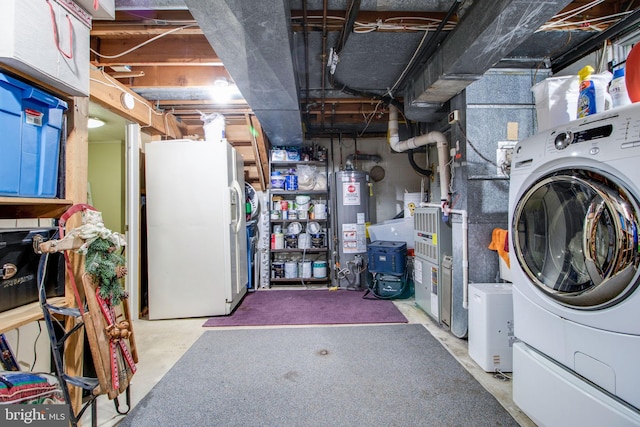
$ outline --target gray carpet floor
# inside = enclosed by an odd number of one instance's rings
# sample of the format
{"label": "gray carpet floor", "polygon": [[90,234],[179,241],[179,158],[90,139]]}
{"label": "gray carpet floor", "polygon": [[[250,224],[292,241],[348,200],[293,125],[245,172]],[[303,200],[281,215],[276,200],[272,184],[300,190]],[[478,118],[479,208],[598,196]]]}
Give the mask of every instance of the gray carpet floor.
{"label": "gray carpet floor", "polygon": [[518,426],[516,422],[504,409],[446,350],[422,325],[417,324],[298,328],[215,330],[205,332],[165,376],[119,425],[138,427],[189,426],[451,426]]}

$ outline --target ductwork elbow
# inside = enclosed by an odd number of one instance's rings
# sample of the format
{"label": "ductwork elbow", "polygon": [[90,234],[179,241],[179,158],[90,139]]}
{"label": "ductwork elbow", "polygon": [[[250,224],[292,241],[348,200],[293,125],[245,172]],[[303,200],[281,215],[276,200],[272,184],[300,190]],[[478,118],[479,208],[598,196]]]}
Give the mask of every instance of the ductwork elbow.
{"label": "ductwork elbow", "polygon": [[388,127],[389,133],[389,143],[392,149],[397,152],[403,152],[412,149],[431,144],[437,144],[438,161],[441,189],[441,199],[443,210],[449,208],[449,196],[450,176],[448,168],[449,156],[448,141],[443,133],[435,131],[402,141],[399,140],[398,125],[398,111],[396,106],[389,104],[389,123]]}

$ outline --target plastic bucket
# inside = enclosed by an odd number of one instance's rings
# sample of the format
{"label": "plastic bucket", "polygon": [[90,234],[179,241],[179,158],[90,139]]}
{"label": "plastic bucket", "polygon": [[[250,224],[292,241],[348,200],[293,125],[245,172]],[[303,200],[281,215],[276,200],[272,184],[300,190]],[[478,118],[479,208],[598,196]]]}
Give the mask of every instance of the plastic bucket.
{"label": "plastic bucket", "polygon": [[313,277],[316,278],[326,278],[327,276],[327,262],[325,261],[314,261],[313,264],[312,269]]}
{"label": "plastic bucket", "polygon": [[284,277],[287,278],[296,278],[298,275],[297,267],[297,263],[293,261],[289,261],[284,263]]}
{"label": "plastic bucket", "polygon": [[290,191],[294,191],[298,189],[298,177],[295,175],[286,175],[285,178],[284,185],[284,189]]}
{"label": "plastic bucket", "polygon": [[327,218],[326,211],[326,204],[322,203],[315,203],[314,206],[313,210],[315,219],[325,219]]}
{"label": "plastic bucket", "polygon": [[298,270],[300,277],[305,278],[311,278],[312,276],[312,262],[310,261],[300,261],[298,264]]}
{"label": "plastic bucket", "polygon": [[271,249],[277,250],[278,249],[284,249],[284,234],[282,233],[273,233],[271,236]]}
{"label": "plastic bucket", "polygon": [[311,242],[310,235],[307,233],[300,233],[298,236],[298,247],[302,249],[307,249],[311,247]]}
{"label": "plastic bucket", "polygon": [[272,265],[272,278],[283,278],[284,276],[284,262],[273,262]]}
{"label": "plastic bucket", "polygon": [[285,177],[281,175],[272,175],[271,178],[271,187],[275,189],[280,189],[284,188],[285,181]]}
{"label": "plastic bucket", "polygon": [[311,237],[311,247],[314,248],[323,248],[324,246],[324,234],[319,233],[317,234],[312,234]]}
{"label": "plastic bucket", "polygon": [[298,247],[298,236],[295,234],[286,234],[284,238],[285,238],[285,243],[287,248],[294,249]]}
{"label": "plastic bucket", "polygon": [[298,195],[295,200],[297,209],[300,210],[302,209],[307,210],[309,209],[309,204],[311,199],[310,196],[306,195]]}

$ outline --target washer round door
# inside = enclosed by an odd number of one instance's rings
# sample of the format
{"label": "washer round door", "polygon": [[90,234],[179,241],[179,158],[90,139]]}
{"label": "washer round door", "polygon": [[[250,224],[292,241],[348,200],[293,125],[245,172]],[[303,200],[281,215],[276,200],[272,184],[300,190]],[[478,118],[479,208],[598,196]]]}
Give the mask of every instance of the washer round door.
{"label": "washer round door", "polygon": [[620,184],[598,172],[579,169],[564,169],[542,177],[526,190],[514,209],[511,237],[517,261],[534,285],[551,298],[566,306],[587,310],[601,309],[618,303],[631,294],[638,285],[638,265],[640,261],[638,242],[638,219],[639,205],[636,199]]}

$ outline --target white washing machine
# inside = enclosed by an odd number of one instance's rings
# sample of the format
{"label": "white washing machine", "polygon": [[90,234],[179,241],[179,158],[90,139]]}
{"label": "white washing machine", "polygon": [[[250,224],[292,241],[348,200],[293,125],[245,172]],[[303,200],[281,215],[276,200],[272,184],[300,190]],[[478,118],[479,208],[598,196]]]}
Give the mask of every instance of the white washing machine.
{"label": "white washing machine", "polygon": [[640,271],[640,249],[638,239],[640,221],[640,103],[581,119],[540,133],[516,145],[512,161],[509,202],[510,248],[515,335],[521,342],[514,346],[513,375],[513,400],[539,425],[640,425]]}

